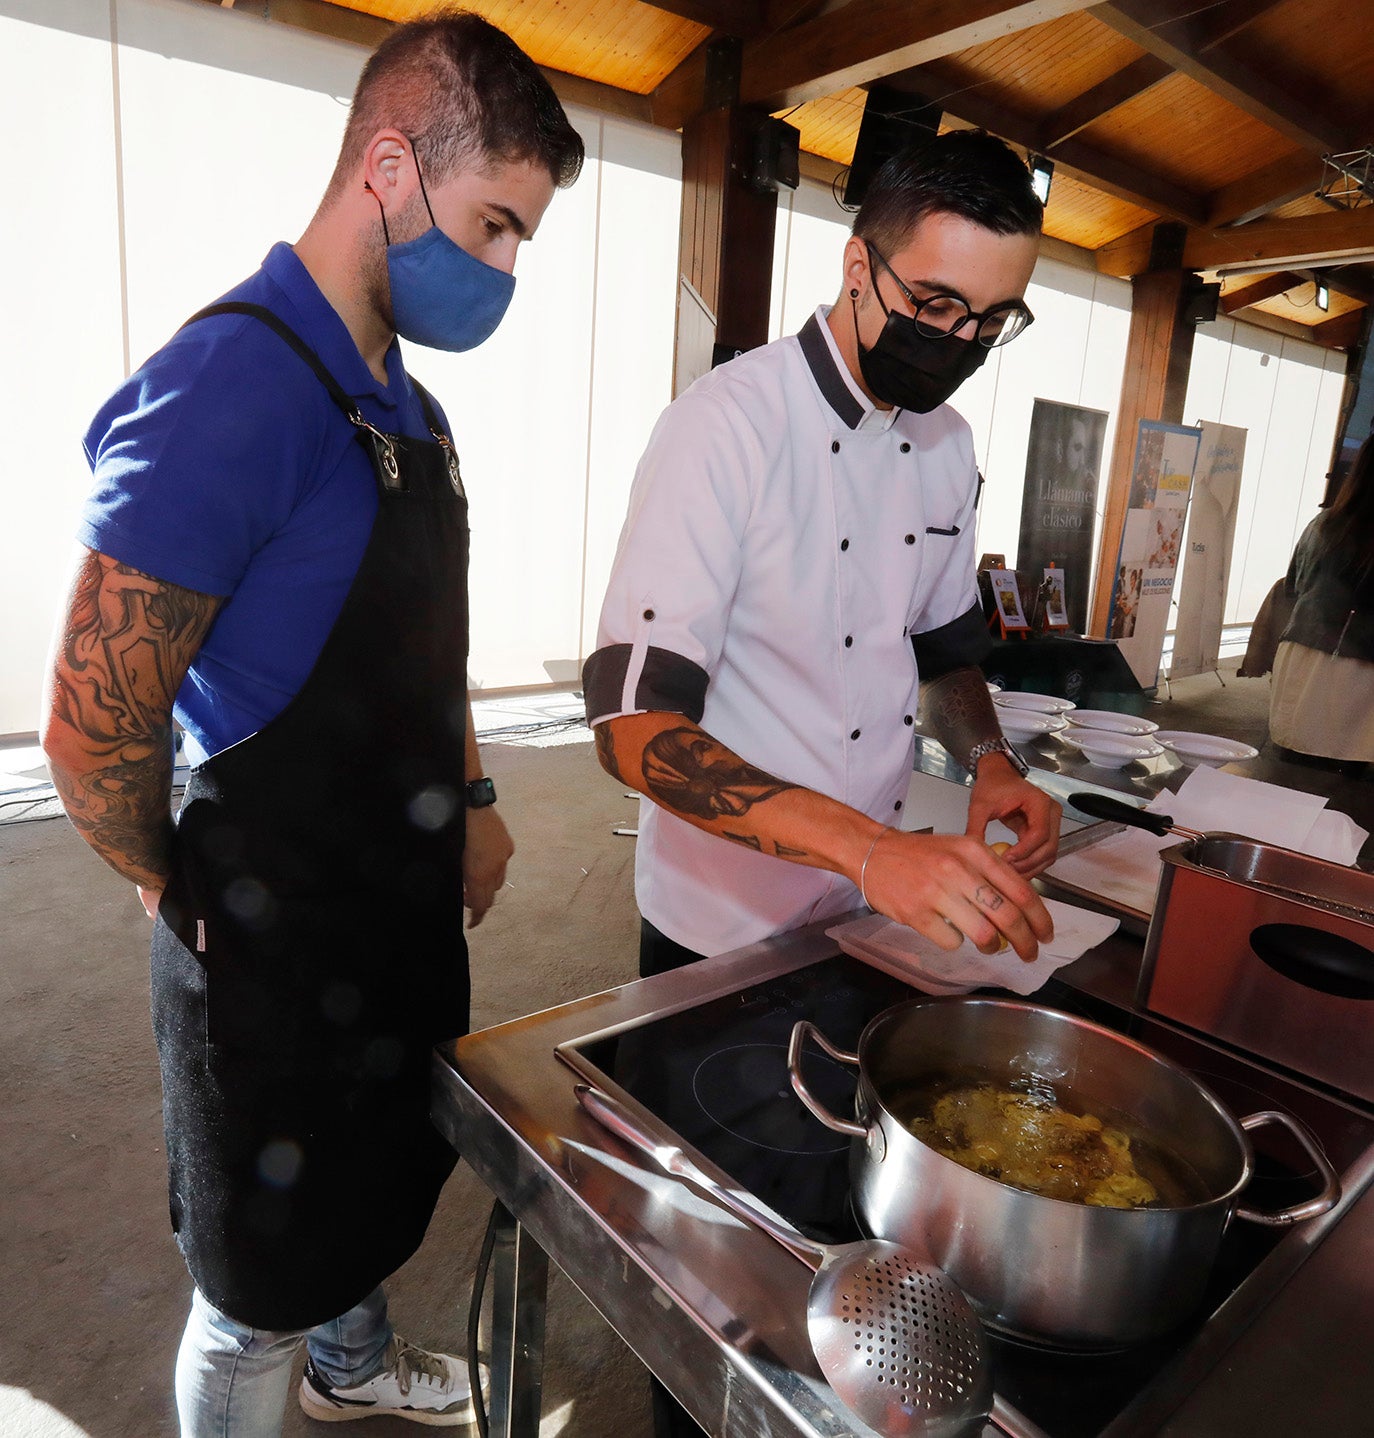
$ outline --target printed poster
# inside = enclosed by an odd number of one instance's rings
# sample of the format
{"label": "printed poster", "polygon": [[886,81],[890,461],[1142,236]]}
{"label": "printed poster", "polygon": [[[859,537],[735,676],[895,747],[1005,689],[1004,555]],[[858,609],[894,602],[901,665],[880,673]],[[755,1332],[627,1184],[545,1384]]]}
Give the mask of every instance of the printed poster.
{"label": "printed poster", "polygon": [[1086,628],[1097,494],[1107,419],[1107,412],[1037,398],[1034,402],[1029,438],[1016,565],[1022,573],[1037,574],[1052,566],[1064,571],[1067,627],[1081,634]]}
{"label": "printed poster", "polygon": [[1143,689],[1156,687],[1180,553],[1182,534],[1201,437],[1201,429],[1142,419],[1139,429],[1127,509],[1112,592],[1108,636],[1115,640]]}
{"label": "printed poster", "polygon": [[1045,624],[1052,629],[1069,628],[1069,621],[1066,604],[1066,584],[1064,572],[1056,568],[1045,568],[1044,573],[1045,609]]}
{"label": "printed poster", "polygon": [[1218,669],[1225,603],[1229,581],[1247,430],[1205,421],[1200,427],[1202,436],[1189,508],[1175,622],[1175,633],[1169,676],[1173,679]]}
{"label": "printed poster", "polygon": [[1023,630],[1029,627],[1020,599],[1016,572],[1004,569],[990,569],[988,573],[1002,626],[1007,630]]}

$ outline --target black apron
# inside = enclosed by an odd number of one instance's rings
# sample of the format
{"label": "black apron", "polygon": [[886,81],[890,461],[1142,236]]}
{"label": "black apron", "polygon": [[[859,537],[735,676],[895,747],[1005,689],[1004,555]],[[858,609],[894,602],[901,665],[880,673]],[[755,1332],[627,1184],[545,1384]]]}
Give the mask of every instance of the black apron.
{"label": "black apron", "polygon": [[384,435],[370,426],[313,352],[269,310],[228,303],[198,313],[247,312],[271,326],[319,376],[369,454],[377,480],[378,509],[370,540],[338,618],[303,688],[275,720],[192,771],[179,816],[168,883],[152,941],[152,1010],[162,1075],[172,1225],[196,1285],[213,1304],[245,1325],[276,1330],[308,1328],[346,1312],[415,1252],[456,1156],[428,1120],[432,1046],[467,1031],[469,993],[460,866],[464,844],[468,526],[457,461],[426,394],[418,390],[434,442]]}

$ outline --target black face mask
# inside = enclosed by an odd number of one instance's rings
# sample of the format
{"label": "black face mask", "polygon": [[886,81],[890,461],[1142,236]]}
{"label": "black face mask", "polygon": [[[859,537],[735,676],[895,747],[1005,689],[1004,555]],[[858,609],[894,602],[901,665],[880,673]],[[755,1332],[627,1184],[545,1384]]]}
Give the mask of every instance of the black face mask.
{"label": "black face mask", "polygon": [[866,350],[858,338],[857,306],[853,301],[859,365],[865,383],[872,394],[881,401],[915,413],[926,414],[947,401],[961,385],[984,363],[990,350],[976,340],[964,341],[956,337],[930,338],[919,333],[914,319],[883,307],[888,318],[874,345]]}

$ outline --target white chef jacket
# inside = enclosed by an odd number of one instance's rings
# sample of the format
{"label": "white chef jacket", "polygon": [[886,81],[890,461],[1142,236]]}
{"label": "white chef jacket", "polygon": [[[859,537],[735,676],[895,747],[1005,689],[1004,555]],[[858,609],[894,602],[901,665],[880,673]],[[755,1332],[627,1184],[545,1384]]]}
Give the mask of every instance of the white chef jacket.
{"label": "white chef jacket", "polygon": [[[982,658],[990,645],[977,597],[974,551],[978,479],[970,428],[948,405],[926,415],[876,409],[853,381],[819,308],[800,333],[746,353],[700,378],[661,415],[638,468],[584,684],[589,723],[650,711],[682,712],[744,759],[777,777],[828,795],[895,826],[912,770],[919,667],[930,676]],[[694,951],[711,956],[855,907],[861,900],[850,881],[710,835],[647,800],[641,801],[635,893],[641,914],[668,937]]]}

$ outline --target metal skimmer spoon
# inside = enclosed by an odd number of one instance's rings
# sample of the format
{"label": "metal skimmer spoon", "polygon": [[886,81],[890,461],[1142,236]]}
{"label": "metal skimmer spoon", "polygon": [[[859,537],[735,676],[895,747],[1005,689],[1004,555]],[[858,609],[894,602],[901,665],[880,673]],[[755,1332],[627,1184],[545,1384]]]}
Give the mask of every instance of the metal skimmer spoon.
{"label": "metal skimmer spoon", "polygon": [[652,1160],[660,1169],[695,1186],[748,1224],[760,1229],[814,1272],[807,1303],[808,1332],[819,1367],[837,1396],[850,1410],[884,1438],[966,1438],[979,1432],[994,1403],[984,1331],[963,1293],[943,1271],[906,1248],[878,1239],[833,1245],[815,1243],[729,1192],[699,1169],[678,1147],[657,1141],[621,1103],[587,1084],[578,1084],[575,1088],[579,1103],[602,1126]]}

